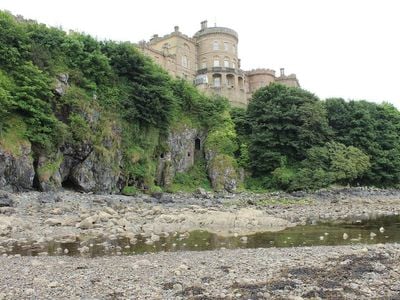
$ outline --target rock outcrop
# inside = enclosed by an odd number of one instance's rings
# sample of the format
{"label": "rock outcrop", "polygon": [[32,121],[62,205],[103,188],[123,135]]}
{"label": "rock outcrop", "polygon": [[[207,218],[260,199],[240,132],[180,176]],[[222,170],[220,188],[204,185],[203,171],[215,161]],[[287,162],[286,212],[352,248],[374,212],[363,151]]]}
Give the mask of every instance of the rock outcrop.
{"label": "rock outcrop", "polygon": [[208,175],[210,179],[214,191],[220,191],[225,190],[229,192],[233,192],[236,190],[239,179],[237,171],[235,167],[236,163],[232,157],[222,154],[212,156],[212,158],[208,160]]}
{"label": "rock outcrop", "polygon": [[118,186],[117,186],[120,173],[119,167],[121,162],[122,156],[119,151],[115,151],[115,153],[110,153],[111,157],[107,158],[104,154],[93,150],[88,157],[82,162],[72,168],[69,178],[76,188],[77,189],[85,192],[110,193],[119,190]]}
{"label": "rock outcrop", "polygon": [[0,189],[11,191],[23,191],[32,189],[33,185],[33,181],[35,173],[34,171],[32,154],[31,145],[29,142],[25,141],[13,146],[18,149],[14,153],[6,149],[0,144]]}
{"label": "rock outcrop", "polygon": [[167,141],[169,151],[162,154],[159,160],[157,171],[157,183],[162,186],[168,186],[171,184],[176,173],[188,171],[194,164],[196,159],[203,155],[202,142],[204,139],[204,133],[197,129],[184,124],[180,128],[176,128],[170,132]]}

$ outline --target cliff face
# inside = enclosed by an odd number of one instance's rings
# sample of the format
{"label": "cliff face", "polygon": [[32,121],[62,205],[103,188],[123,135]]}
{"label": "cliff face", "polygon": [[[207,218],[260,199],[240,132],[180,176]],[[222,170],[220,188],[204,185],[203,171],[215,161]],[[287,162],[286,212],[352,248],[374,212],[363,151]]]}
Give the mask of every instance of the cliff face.
{"label": "cliff face", "polygon": [[[33,152],[31,144],[25,137],[26,128],[10,130],[5,138],[0,139],[0,189],[12,191],[22,191],[36,189],[42,191],[53,191],[63,188],[71,188],[79,191],[99,193],[120,193],[124,185],[125,179],[123,171],[122,134],[121,125],[117,121],[101,117],[102,112],[95,109],[88,109],[76,112],[89,123],[88,129],[93,136],[101,127],[102,132],[96,140],[88,138],[80,140],[69,138],[52,153]],[[206,129],[178,122],[175,127],[169,129],[165,142],[167,146],[165,151],[155,158],[157,165],[154,176],[158,187],[168,187],[172,185],[177,174],[188,172],[198,160],[205,161],[207,174],[213,189],[217,191],[225,190],[234,191],[237,185],[237,171],[230,156],[220,154],[215,150],[205,149],[205,142],[209,133]],[[53,91],[61,97],[68,93],[69,86],[67,73],[59,76]],[[68,120],[72,114],[68,109],[58,118]],[[19,137],[16,141],[7,141],[8,137],[15,135]],[[12,143],[12,147],[7,145]]]}

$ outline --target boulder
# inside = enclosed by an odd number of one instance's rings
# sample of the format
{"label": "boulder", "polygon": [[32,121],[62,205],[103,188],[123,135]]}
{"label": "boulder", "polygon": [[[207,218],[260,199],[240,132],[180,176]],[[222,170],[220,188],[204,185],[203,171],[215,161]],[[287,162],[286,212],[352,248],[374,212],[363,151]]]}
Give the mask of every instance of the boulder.
{"label": "boulder", "polygon": [[208,162],[208,175],[211,181],[212,186],[215,191],[220,191],[225,190],[229,192],[233,192],[236,190],[238,182],[238,174],[235,167],[236,162],[233,158],[227,155],[221,154],[216,155],[211,157],[213,158]]}
{"label": "boulder", "polygon": [[121,151],[115,150],[112,158],[104,157],[100,152],[92,151],[90,154],[85,160],[74,167],[69,177],[69,178],[74,184],[77,189],[86,192],[103,192],[110,193],[118,189],[117,185],[120,173],[119,166],[122,159]]}
{"label": "boulder", "polygon": [[0,190],[0,207],[12,207],[14,204],[14,199],[13,195],[5,191]]}
{"label": "boulder", "polygon": [[68,79],[69,81],[69,75],[67,74],[59,74],[56,79],[56,84],[54,89],[55,93],[61,96],[65,95],[66,92],[69,86]]}
{"label": "boulder", "polygon": [[47,157],[43,156],[38,157],[36,170],[38,187],[41,191],[46,192],[55,191],[59,190],[62,186],[62,178],[60,172],[60,166],[63,161],[63,157],[61,153],[57,153],[56,157],[51,159]]}
{"label": "boulder", "polygon": [[0,189],[11,191],[24,191],[32,189],[33,185],[33,181],[35,173],[33,165],[33,161],[32,154],[31,145],[28,141],[24,141],[18,145],[14,145],[14,152],[9,151],[0,144]]}

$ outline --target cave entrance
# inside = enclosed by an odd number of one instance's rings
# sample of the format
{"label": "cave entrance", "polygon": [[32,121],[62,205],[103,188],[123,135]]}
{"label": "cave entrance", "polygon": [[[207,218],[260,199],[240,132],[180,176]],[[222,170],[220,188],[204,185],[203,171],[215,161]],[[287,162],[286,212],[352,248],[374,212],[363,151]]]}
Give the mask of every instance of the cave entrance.
{"label": "cave entrance", "polygon": [[68,177],[62,182],[62,187],[66,190],[75,191],[79,191],[79,189],[77,188],[75,183]]}

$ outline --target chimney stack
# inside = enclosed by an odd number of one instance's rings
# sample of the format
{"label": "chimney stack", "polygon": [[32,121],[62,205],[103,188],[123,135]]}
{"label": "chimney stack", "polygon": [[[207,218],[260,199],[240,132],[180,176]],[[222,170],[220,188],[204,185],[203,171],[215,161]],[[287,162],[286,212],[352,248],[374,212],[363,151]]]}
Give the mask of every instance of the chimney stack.
{"label": "chimney stack", "polygon": [[207,28],[207,20],[203,21],[201,23],[201,28],[202,30]]}
{"label": "chimney stack", "polygon": [[174,32],[177,32],[175,33],[179,32],[179,26],[174,26]]}
{"label": "chimney stack", "polygon": [[280,76],[283,77],[285,76],[284,68],[280,68]]}

